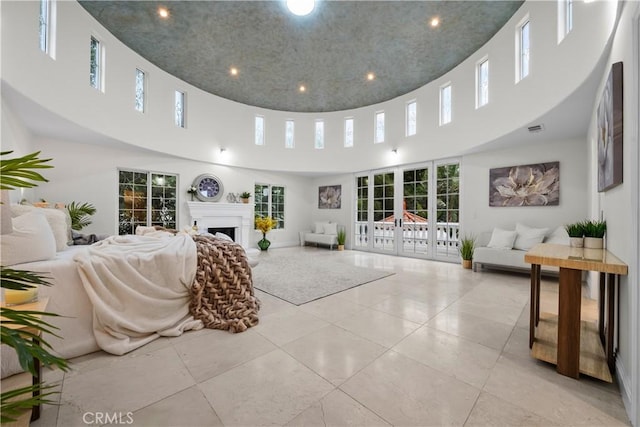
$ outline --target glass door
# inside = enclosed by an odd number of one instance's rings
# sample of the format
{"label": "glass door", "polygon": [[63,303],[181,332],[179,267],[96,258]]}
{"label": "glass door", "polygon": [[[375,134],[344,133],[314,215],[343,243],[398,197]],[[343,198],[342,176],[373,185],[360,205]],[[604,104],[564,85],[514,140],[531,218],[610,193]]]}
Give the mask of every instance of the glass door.
{"label": "glass door", "polygon": [[402,197],[399,208],[401,223],[398,231],[400,232],[399,242],[401,242],[398,249],[400,254],[406,256],[429,257],[431,250],[429,243],[429,205],[428,201],[429,195],[429,176],[430,168],[427,166],[415,168],[403,169],[401,173],[402,177]]}

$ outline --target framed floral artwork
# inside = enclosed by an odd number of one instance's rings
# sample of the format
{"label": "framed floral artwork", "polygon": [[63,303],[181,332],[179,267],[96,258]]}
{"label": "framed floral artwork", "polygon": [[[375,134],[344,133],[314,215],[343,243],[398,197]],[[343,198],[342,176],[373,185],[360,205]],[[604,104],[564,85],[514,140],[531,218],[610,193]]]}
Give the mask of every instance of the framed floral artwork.
{"label": "framed floral artwork", "polygon": [[598,191],[603,192],[621,184],[623,180],[623,104],[622,61],[613,64],[604,87],[597,111],[597,143],[598,165]]}
{"label": "framed floral artwork", "polygon": [[320,209],[341,209],[341,185],[331,185],[327,186],[319,186],[318,207]]}
{"label": "framed floral artwork", "polygon": [[559,206],[560,183],[559,162],[542,163],[490,169],[489,206],[500,207],[531,206]]}

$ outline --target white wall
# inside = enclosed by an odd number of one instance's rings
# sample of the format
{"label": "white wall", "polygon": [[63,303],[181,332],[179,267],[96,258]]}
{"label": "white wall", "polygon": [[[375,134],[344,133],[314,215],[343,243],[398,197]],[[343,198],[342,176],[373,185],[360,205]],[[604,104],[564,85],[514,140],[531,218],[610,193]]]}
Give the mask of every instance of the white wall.
{"label": "white wall", "polygon": [[[557,7],[554,1],[527,1],[488,43],[450,72],[422,88],[387,102],[354,110],[321,114],[293,113],[259,109],[232,102],[201,91],[163,72],[124,46],[87,13],[77,2],[57,1],[57,45],[55,61],[38,50],[37,31],[38,1],[11,1],[3,2],[2,25],[3,81],[15,90],[68,120],[120,141],[182,157],[236,166],[283,171],[316,171],[342,173],[391,166],[388,153],[392,147],[400,147],[401,161],[410,162],[457,156],[466,151],[533,123],[577,89],[587,78],[602,55],[615,21],[616,2],[574,2],[575,28],[561,43],[557,44]],[[515,27],[527,13],[531,20],[531,76],[515,84],[514,55]],[[106,53],[105,93],[98,92],[88,85],[88,40],[92,34],[103,42]],[[486,54],[491,62],[491,101],[486,107],[475,110],[475,63]],[[137,66],[148,72],[148,111],[144,115],[133,110],[134,71]],[[449,80],[453,86],[453,123],[442,127],[438,125],[438,91],[441,84]],[[180,129],[173,126],[172,97],[175,89],[187,91],[187,129]],[[412,98],[418,101],[418,134],[408,138],[404,136],[404,104]],[[373,145],[374,111],[385,110],[387,121],[387,142]],[[266,146],[256,147],[253,140],[253,119],[255,114],[263,114],[266,120]],[[342,147],[343,120],[346,115],[355,117],[355,147],[348,149]],[[313,149],[313,122],[319,118],[325,119],[326,149]],[[296,120],[296,149],[284,149],[284,121],[287,117]],[[219,148],[227,148],[226,158],[219,157]]]}

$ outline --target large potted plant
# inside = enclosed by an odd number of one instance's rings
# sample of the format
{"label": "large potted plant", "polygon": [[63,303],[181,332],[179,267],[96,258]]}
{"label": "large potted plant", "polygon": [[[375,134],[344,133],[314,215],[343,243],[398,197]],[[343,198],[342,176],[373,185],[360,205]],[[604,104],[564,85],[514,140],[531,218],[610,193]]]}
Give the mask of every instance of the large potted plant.
{"label": "large potted plant", "polygon": [[74,230],[79,231],[92,223],[91,218],[96,212],[96,207],[89,203],[84,203],[80,204],[73,201],[67,206],[67,210],[70,216],[71,220],[71,228]]}
{"label": "large potted plant", "polygon": [[475,238],[472,236],[464,236],[459,243],[459,250],[462,260],[462,264],[463,268],[468,269],[472,268],[472,262],[475,245]]}
{"label": "large potted plant", "polygon": [[604,236],[606,232],[606,221],[591,220],[584,223],[584,247],[591,249],[602,249],[604,245],[603,244]]}
{"label": "large potted plant", "polygon": [[[43,333],[56,334],[52,331],[56,328],[45,321],[40,316],[56,316],[56,314],[43,312],[15,310],[7,307],[0,307],[0,315],[3,319],[0,325],[1,342],[13,348],[17,353],[21,367],[33,376],[38,375],[34,362],[36,358],[43,366],[56,366],[64,371],[69,370],[65,359],[55,356],[49,351],[51,347],[42,336]],[[19,158],[0,160],[0,189],[4,192],[18,188],[31,188],[37,186],[36,182],[47,182],[47,180],[35,170],[53,167],[45,164],[52,159],[38,159],[39,151]],[[49,398],[53,385],[43,385],[39,380],[37,384],[12,390],[3,389],[0,395],[0,423],[17,420],[27,409],[46,403],[53,403]],[[43,276],[33,272],[0,266],[0,286],[5,289],[25,291],[40,285],[48,286],[49,284]],[[0,152],[1,157],[13,152]]]}

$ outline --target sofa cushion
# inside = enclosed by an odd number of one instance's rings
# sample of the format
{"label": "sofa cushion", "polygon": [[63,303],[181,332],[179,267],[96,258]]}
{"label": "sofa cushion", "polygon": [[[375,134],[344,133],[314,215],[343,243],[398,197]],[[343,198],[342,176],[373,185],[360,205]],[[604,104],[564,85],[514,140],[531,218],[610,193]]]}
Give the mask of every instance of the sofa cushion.
{"label": "sofa cushion", "polygon": [[324,229],[326,222],[315,222],[314,225],[314,231],[312,231],[316,234],[323,234],[325,233]]}
{"label": "sofa cushion", "polygon": [[331,235],[336,235],[337,233],[337,223],[327,223],[325,224],[324,225],[324,234]]}
{"label": "sofa cushion", "polygon": [[517,235],[516,231],[503,230],[498,228],[494,228],[492,235],[487,247],[497,249],[511,250],[512,249]]}
{"label": "sofa cushion", "polygon": [[564,226],[560,226],[554,230],[550,235],[545,238],[544,243],[556,244],[565,245],[569,245],[570,239],[568,234]]}
{"label": "sofa cushion", "polygon": [[547,228],[532,228],[522,224],[518,223],[516,225],[516,231],[517,235],[513,247],[514,249],[523,250],[527,251],[537,244],[542,242],[549,229]]}

